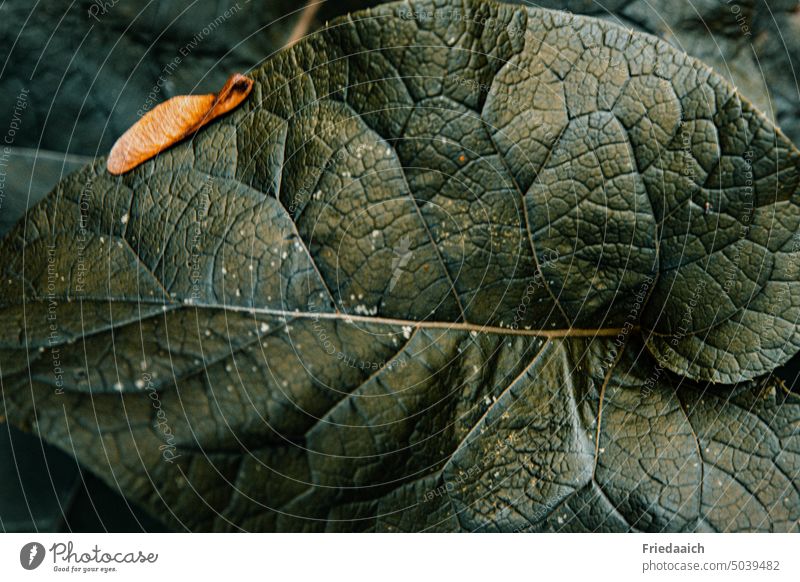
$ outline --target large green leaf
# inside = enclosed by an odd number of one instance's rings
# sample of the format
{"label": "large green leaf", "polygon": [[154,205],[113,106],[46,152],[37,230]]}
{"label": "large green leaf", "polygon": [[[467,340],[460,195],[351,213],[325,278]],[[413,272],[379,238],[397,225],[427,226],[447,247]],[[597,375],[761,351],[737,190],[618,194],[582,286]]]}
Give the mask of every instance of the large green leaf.
{"label": "large green leaf", "polygon": [[176,526],[194,529],[373,529],[784,530],[796,528],[800,510],[800,403],[766,375],[800,349],[798,259],[800,153],[768,120],[705,65],[648,36],[586,17],[473,1],[394,3],[341,20],[254,71],[254,93],[238,111],[119,179],[108,175],[101,160],[63,181],[2,243],[0,373],[8,418],[75,454],[81,462]]}

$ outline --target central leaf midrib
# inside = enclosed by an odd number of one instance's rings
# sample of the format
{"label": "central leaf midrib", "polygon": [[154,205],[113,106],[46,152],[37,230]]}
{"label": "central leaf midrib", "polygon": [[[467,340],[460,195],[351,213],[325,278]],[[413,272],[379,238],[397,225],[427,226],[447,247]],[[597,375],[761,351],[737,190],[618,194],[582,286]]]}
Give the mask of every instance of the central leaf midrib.
{"label": "central leaf midrib", "polygon": [[[638,332],[641,327],[635,326],[626,330],[620,327],[580,328],[576,327],[545,329],[517,329],[475,323],[404,319],[388,317],[356,315],[342,312],[331,312],[288,310],[260,307],[191,302],[183,303],[167,303],[152,299],[143,298],[135,300],[120,298],[90,297],[71,298],[69,302],[79,304],[84,302],[107,303],[128,303],[138,305],[157,305],[172,309],[209,309],[297,319],[316,319],[337,320],[346,322],[409,327],[413,329],[443,329],[447,330],[518,336],[555,338],[570,337],[612,337],[623,332],[627,334]],[[112,325],[110,329],[117,327]]]}

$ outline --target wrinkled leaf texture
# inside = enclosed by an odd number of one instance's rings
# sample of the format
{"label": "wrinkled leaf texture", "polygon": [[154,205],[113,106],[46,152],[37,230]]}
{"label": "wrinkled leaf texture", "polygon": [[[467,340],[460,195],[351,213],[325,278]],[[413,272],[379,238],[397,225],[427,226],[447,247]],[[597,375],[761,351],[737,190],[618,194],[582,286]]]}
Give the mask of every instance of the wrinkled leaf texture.
{"label": "wrinkled leaf texture", "polygon": [[769,121],[708,67],[652,37],[590,18],[489,2],[421,2],[386,4],[340,20],[254,70],[254,93],[237,111],[119,179],[106,173],[102,159],[65,179],[2,243],[0,366],[5,413],[10,421],[56,444],[178,530],[795,531],[800,513],[800,402],[768,374],[798,351],[798,151]]}

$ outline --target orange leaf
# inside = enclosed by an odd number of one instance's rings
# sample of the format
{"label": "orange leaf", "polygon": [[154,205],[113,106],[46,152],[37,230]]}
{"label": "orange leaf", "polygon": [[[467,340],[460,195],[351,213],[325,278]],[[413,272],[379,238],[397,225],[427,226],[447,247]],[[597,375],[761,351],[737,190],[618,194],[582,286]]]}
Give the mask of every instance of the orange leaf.
{"label": "orange leaf", "polygon": [[118,175],[131,170],[161,152],[191,135],[213,120],[237,107],[252,92],[253,80],[241,74],[233,74],[218,94],[176,96],[160,104],[145,115],[122,135],[113,146],[107,162],[107,169],[111,174]]}

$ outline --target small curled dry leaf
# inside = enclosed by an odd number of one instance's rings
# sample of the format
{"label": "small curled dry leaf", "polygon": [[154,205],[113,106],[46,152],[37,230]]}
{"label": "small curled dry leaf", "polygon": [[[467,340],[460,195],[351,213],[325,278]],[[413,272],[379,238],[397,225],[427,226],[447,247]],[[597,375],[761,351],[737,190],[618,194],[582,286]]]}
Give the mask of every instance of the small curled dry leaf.
{"label": "small curled dry leaf", "polygon": [[252,92],[253,80],[241,74],[233,74],[219,93],[215,94],[178,96],[161,103],[145,115],[122,135],[113,146],[107,162],[107,169],[111,174],[118,175],[131,170],[161,152],[191,135],[213,120],[237,107]]}

